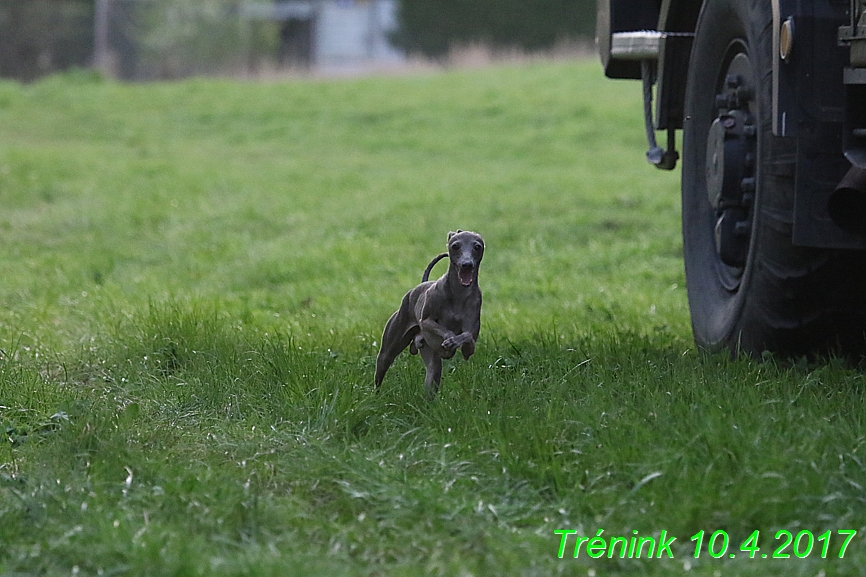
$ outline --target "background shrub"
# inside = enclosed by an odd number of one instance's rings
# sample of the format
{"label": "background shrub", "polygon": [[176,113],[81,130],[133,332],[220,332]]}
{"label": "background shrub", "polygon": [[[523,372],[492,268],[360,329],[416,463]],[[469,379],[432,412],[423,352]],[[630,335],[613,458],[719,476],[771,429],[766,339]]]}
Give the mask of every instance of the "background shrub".
{"label": "background shrub", "polygon": [[557,42],[593,37],[595,24],[595,2],[588,0],[400,0],[398,10],[398,28],[390,39],[394,44],[410,53],[418,53],[434,58],[444,56],[452,45],[481,43],[500,48],[520,48],[530,51],[552,48]]}

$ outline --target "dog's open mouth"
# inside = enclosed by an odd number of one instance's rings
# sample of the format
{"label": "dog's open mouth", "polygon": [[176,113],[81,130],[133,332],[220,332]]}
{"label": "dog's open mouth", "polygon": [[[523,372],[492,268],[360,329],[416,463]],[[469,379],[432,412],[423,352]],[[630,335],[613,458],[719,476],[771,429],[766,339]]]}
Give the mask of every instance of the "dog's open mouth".
{"label": "dog's open mouth", "polygon": [[474,282],[475,276],[475,268],[474,267],[470,268],[461,268],[458,273],[458,275],[460,282],[463,286],[470,286]]}

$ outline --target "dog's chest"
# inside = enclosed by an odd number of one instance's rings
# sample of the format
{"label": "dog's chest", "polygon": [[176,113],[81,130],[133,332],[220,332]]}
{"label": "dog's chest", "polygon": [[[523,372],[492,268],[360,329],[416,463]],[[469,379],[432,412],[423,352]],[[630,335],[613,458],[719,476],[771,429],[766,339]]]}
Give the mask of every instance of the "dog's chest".
{"label": "dog's chest", "polygon": [[465,316],[462,312],[452,308],[450,308],[441,312],[438,319],[433,319],[452,332],[459,333],[463,331]]}
{"label": "dog's chest", "polygon": [[467,295],[463,295],[459,298],[455,298],[449,299],[446,306],[439,312],[439,318],[437,322],[451,331],[457,333],[463,332],[473,325],[475,319],[479,316],[480,306],[480,294],[472,293]]}
{"label": "dog's chest", "polygon": [[416,317],[420,323],[424,319],[430,319],[445,329],[458,334],[468,330],[475,325],[480,314],[481,299],[480,290],[468,291],[453,291],[447,286],[443,286],[443,279],[429,287],[419,298],[415,307]]}

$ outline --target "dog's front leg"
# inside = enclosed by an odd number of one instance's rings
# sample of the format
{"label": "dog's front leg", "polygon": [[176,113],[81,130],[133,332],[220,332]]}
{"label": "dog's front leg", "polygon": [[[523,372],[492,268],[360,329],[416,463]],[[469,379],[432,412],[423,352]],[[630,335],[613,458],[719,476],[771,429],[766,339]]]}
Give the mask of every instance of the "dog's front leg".
{"label": "dog's front leg", "polygon": [[419,325],[421,330],[420,334],[425,344],[431,348],[438,351],[438,353],[445,358],[451,358],[455,349],[443,347],[443,342],[455,336],[454,333],[439,323],[429,318],[420,321]]}
{"label": "dog's front leg", "polygon": [[466,331],[443,340],[442,347],[449,350],[455,350],[459,347],[466,345],[468,343],[472,343],[472,347],[474,351],[474,338],[471,332]]}
{"label": "dog's front leg", "polygon": [[[463,325],[464,331],[454,337],[455,347],[460,346],[464,359],[468,359],[474,354],[476,344],[480,331],[481,324],[480,319],[480,305],[475,311],[475,313],[468,324]],[[446,346],[444,342],[442,346]]]}

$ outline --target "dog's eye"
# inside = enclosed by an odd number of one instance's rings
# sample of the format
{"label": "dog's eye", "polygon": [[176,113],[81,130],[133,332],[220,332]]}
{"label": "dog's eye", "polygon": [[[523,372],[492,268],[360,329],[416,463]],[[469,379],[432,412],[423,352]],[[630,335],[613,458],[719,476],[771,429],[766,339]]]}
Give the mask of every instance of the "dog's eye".
{"label": "dog's eye", "polygon": [[459,250],[461,245],[460,244],[459,242],[456,242],[451,245],[451,250],[453,251],[457,251]]}
{"label": "dog's eye", "polygon": [[479,243],[475,243],[474,247],[475,251],[479,251],[482,249],[482,245]]}

